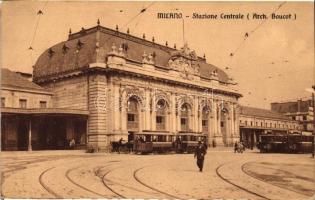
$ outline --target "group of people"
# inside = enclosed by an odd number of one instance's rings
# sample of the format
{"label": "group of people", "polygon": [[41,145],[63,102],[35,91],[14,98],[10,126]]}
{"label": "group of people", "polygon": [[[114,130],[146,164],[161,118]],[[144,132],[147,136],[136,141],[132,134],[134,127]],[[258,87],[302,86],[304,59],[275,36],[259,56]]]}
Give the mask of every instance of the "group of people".
{"label": "group of people", "polygon": [[245,151],[245,144],[244,146],[243,142],[239,141],[241,142],[237,142],[237,140],[234,145],[234,153],[238,153],[236,152],[240,153],[244,153],[242,152]]}

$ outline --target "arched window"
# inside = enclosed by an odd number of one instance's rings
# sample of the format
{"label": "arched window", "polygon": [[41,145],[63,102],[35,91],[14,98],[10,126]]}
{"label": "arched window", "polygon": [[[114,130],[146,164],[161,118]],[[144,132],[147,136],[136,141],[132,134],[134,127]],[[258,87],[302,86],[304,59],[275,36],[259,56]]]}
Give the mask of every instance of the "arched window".
{"label": "arched window", "polygon": [[167,104],[165,100],[164,99],[160,99],[160,101],[159,99],[156,105],[156,130],[160,130],[162,131],[166,130],[166,118],[167,108]]}
{"label": "arched window", "polygon": [[138,100],[134,97],[130,97],[127,103],[127,126],[128,130],[137,130],[139,126],[139,105]]}
{"label": "arched window", "polygon": [[202,111],[202,132],[207,133],[209,132],[209,126],[208,128],[209,120],[209,116],[210,110],[208,106],[205,106]]}
{"label": "arched window", "polygon": [[189,122],[190,106],[186,103],[185,103],[181,106],[180,115],[181,131],[189,131]]}

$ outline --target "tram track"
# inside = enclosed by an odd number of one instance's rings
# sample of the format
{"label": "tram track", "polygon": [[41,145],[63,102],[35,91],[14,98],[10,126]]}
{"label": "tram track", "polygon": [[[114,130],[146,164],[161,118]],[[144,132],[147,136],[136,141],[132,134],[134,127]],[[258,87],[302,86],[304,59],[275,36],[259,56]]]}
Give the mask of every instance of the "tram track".
{"label": "tram track", "polygon": [[63,197],[55,192],[49,187],[48,186],[45,182],[44,184],[43,178],[46,173],[51,170],[55,168],[56,167],[51,167],[47,169],[42,172],[39,177],[39,182],[40,184],[45,190],[56,198],[63,198]]}
{"label": "tram track", "polygon": [[[251,174],[245,170],[245,166],[251,163],[256,163],[254,162],[247,162],[243,164],[242,164],[241,168],[242,172],[251,177],[262,182],[275,186],[282,189],[297,193],[298,194],[303,195],[307,197],[310,197],[305,194],[301,192],[294,190],[286,188],[270,182],[268,182]],[[282,170],[279,171],[286,172],[288,171]],[[273,168],[269,168],[274,170],[276,170]],[[277,169],[278,170],[280,169]]]}
{"label": "tram track", "polygon": [[[104,186],[119,198],[130,198],[128,197],[120,192],[119,192],[111,186],[110,187],[109,183],[117,185],[123,187],[130,189],[128,190],[134,190],[132,191],[148,194],[152,194],[152,192],[145,191],[141,190],[118,183],[113,182],[107,178],[108,175],[114,171],[118,169],[117,168],[111,169],[107,171],[103,174],[100,173],[101,170],[107,166],[101,166],[103,167],[98,167],[94,170],[94,174],[100,178]],[[142,167],[135,169],[133,172],[133,177],[136,182],[140,184],[146,188],[150,189],[154,193],[158,193],[163,195],[172,199],[183,199],[181,198],[176,196],[165,192],[158,189],[149,185],[141,180],[137,174],[140,170],[144,169],[146,167]],[[154,196],[150,197],[153,198]]]}
{"label": "tram track", "polygon": [[117,195],[117,197],[125,199],[128,198],[118,192],[108,185],[106,181],[105,182],[105,177],[110,173],[116,169],[112,169],[112,170],[107,171],[102,177],[101,179],[104,186],[109,190],[116,195]]}
{"label": "tram track", "polygon": [[256,196],[267,200],[271,200],[271,199],[263,195],[257,193],[241,186],[235,183],[234,183],[221,175],[219,171],[221,167],[222,167],[227,164],[229,163],[224,163],[220,165],[216,168],[216,173],[219,178],[228,183],[246,192]]}
{"label": "tram track", "polygon": [[65,174],[65,176],[67,179],[68,180],[73,184],[80,188],[89,192],[97,195],[101,197],[107,197],[105,196],[104,195],[94,191],[76,182],[70,177],[70,173],[76,169],[80,168],[78,167],[73,167],[75,168],[68,169]]}
{"label": "tram track", "polygon": [[137,175],[138,172],[143,169],[147,167],[149,166],[146,166],[146,167],[142,167],[135,170],[133,174],[134,179],[139,183],[144,186],[154,191],[167,196],[175,199],[183,199],[181,198],[176,196],[165,192],[151,186],[146,183],[143,182]]}

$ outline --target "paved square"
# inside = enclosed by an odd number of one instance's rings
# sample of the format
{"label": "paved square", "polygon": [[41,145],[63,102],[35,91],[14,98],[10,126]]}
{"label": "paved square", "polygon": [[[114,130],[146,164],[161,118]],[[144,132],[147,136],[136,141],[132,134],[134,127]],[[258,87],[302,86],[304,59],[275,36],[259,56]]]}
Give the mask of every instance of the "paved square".
{"label": "paved square", "polygon": [[143,155],[125,154],[108,154],[104,153],[88,154],[81,151],[57,151],[19,152],[2,152],[1,158],[2,178],[2,196],[12,198],[122,198],[197,199],[310,199],[315,192],[314,159],[308,154],[263,154],[253,151],[247,151],[242,154],[234,154],[231,149],[210,149],[206,155],[204,171],[199,172],[192,154]]}

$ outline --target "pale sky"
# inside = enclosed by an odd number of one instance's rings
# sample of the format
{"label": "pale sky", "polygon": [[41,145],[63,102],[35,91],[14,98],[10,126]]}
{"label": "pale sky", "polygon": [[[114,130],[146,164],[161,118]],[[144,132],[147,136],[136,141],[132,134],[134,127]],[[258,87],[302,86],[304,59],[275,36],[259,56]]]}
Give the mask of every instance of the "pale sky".
{"label": "pale sky", "polygon": [[[32,72],[32,67],[41,53],[53,45],[67,39],[69,28],[75,33],[83,27],[87,28],[95,26],[99,17],[102,26],[114,29],[116,24],[122,27],[139,13],[141,9],[151,5],[145,12],[141,14],[119,31],[126,32],[128,26],[131,34],[141,37],[144,32],[149,41],[154,35],[156,43],[164,44],[167,40],[170,47],[176,44],[179,49],[183,44],[183,38],[182,19],[157,19],[157,12],[182,12],[185,20],[185,38],[190,48],[195,50],[200,57],[205,54],[208,62],[223,69],[238,82],[239,91],[245,96],[240,99],[240,104],[264,108],[269,108],[271,102],[295,99],[311,95],[304,90],[314,84],[315,71],[314,66],[314,2],[287,2],[275,13],[296,15],[296,20],[255,20],[191,19],[192,13],[224,14],[236,14],[240,13],[246,15],[256,13],[269,15],[278,8],[281,2],[180,2],[121,2],[18,2],[3,2],[1,6],[1,65],[15,71]],[[39,21],[37,13],[40,8],[43,12]],[[249,37],[243,42],[245,33],[249,33]],[[38,25],[35,38],[34,34],[37,21]],[[34,50],[27,50],[31,44]],[[234,51],[234,57],[229,55]],[[262,23],[253,33],[251,32]]]}

